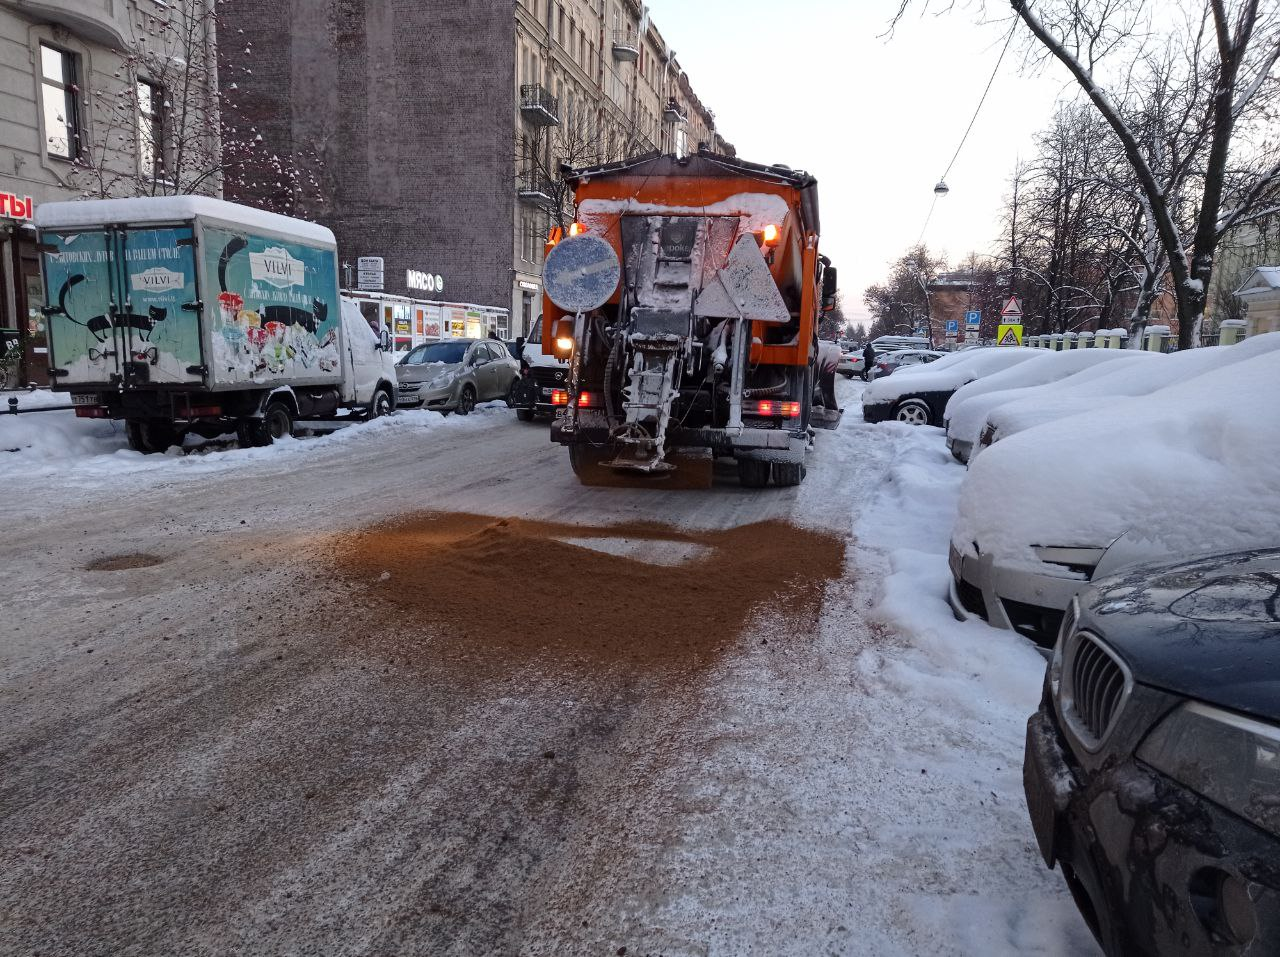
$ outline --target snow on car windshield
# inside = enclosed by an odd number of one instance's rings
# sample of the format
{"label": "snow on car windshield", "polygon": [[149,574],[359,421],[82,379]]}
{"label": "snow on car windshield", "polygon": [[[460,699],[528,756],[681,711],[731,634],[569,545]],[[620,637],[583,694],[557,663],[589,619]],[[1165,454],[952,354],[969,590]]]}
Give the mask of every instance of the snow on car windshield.
{"label": "snow on car windshield", "polygon": [[962,491],[960,510],[953,541],[967,553],[999,554],[1001,561],[1033,568],[1038,564],[1032,546],[1106,547],[1124,535],[1124,551],[1134,560],[1274,545],[1280,514],[1280,417],[1271,413],[1280,403],[1280,352],[1271,351],[1146,395],[1110,405],[1105,420],[1094,414],[1076,415],[1029,430],[991,447],[974,461]]}

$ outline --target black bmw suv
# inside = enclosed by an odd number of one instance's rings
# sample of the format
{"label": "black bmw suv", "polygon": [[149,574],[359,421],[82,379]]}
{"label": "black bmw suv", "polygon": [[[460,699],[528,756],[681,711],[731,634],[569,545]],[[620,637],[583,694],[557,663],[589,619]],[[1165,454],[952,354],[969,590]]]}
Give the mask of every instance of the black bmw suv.
{"label": "black bmw suv", "polygon": [[1145,568],[1097,582],[1082,591],[1066,614],[1047,675],[1043,703],[1028,724],[1024,782],[1029,812],[1045,863],[1060,866],[1077,904],[1110,957],[1280,954],[1280,549],[1212,556],[1181,564]]}

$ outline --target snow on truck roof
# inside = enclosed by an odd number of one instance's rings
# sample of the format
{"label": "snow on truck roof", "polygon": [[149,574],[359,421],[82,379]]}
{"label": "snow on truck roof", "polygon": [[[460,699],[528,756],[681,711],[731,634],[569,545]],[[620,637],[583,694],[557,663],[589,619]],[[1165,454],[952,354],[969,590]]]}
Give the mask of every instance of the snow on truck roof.
{"label": "snow on truck roof", "polygon": [[36,225],[41,228],[83,227],[119,223],[155,223],[185,221],[199,216],[241,225],[246,229],[286,234],[308,242],[336,247],[336,240],[331,230],[319,224],[205,196],[183,195],[178,196],[144,197],[45,203],[36,207]]}

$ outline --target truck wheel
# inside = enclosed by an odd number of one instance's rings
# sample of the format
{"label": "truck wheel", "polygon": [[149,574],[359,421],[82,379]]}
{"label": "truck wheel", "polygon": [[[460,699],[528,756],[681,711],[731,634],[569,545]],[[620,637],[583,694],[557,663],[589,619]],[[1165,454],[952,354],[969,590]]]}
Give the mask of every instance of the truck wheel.
{"label": "truck wheel", "polygon": [[293,422],[291,410],[284,402],[274,400],[269,402],[261,418],[249,418],[240,420],[237,424],[237,435],[241,446],[245,448],[270,446],[277,439],[292,434]]}
{"label": "truck wheel", "polygon": [[535,417],[535,410],[531,408],[526,408],[520,407],[516,409],[517,419],[522,422],[532,422]]}
{"label": "truck wheel", "polygon": [[610,480],[614,478],[613,470],[605,467],[602,463],[612,456],[609,450],[583,445],[574,444],[569,446],[570,465],[581,484],[588,486],[598,486],[611,484]]}
{"label": "truck wheel", "polygon": [[372,398],[368,414],[369,419],[381,417],[391,414],[394,410],[392,395],[384,388],[378,388]]}
{"label": "truck wheel", "polygon": [[764,488],[768,483],[771,471],[771,463],[763,460],[747,458],[738,458],[737,463],[738,476],[741,485],[746,488]]}
{"label": "truck wheel", "polygon": [[126,420],[126,435],[129,446],[132,450],[145,454],[162,453],[170,447],[180,442],[180,436],[173,424],[162,420]]}
{"label": "truck wheel", "polygon": [[476,394],[473,388],[469,385],[465,385],[463,388],[459,397],[456,410],[458,414],[463,416],[467,415],[474,410],[476,403]]}
{"label": "truck wheel", "polygon": [[773,464],[772,474],[775,485],[783,487],[796,486],[802,483],[806,475],[806,466],[802,463],[785,463],[779,462]]}

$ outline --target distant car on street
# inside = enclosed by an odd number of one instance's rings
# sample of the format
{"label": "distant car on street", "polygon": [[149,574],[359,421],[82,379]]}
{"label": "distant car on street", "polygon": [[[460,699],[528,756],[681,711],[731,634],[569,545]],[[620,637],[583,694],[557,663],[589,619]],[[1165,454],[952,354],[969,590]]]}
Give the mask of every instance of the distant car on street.
{"label": "distant car on street", "polygon": [[477,403],[497,399],[512,401],[513,386],[519,374],[519,365],[500,340],[449,339],[418,346],[407,353],[396,366],[398,384],[398,406],[402,408],[422,408],[465,415],[470,413]]}
{"label": "distant car on street", "polygon": [[889,375],[901,369],[924,365],[935,361],[945,356],[944,352],[929,350],[908,349],[887,352],[876,361],[875,379],[879,379]]}
{"label": "distant car on street", "polygon": [[1023,775],[1027,806],[1042,856],[1049,867],[1059,866],[1081,912],[1108,956],[1280,954],[1280,691],[1280,668],[1274,651],[1280,644],[1280,549],[1271,548],[1138,568],[1084,588],[1069,608],[1055,646],[1039,710],[1028,722]]}

